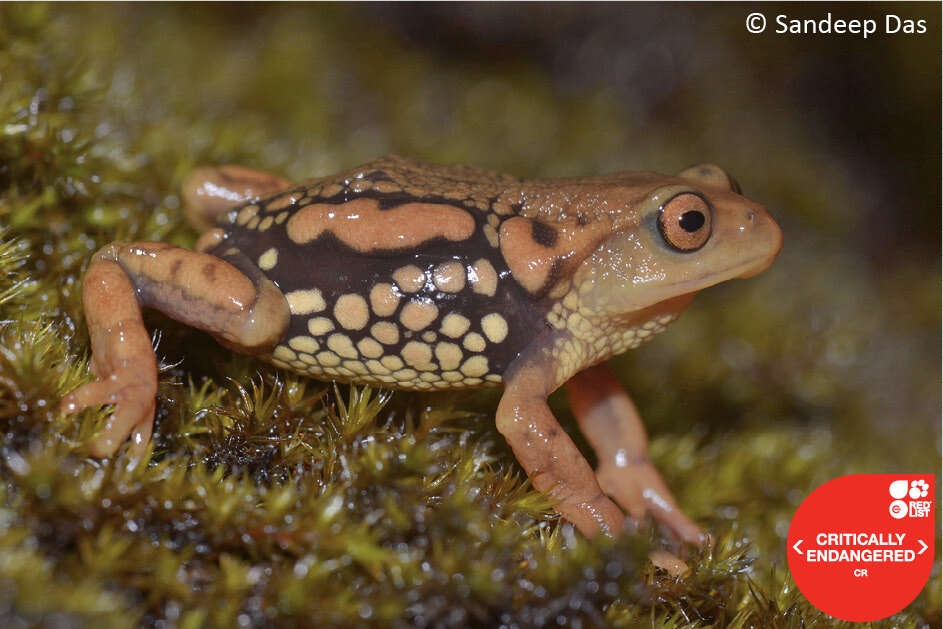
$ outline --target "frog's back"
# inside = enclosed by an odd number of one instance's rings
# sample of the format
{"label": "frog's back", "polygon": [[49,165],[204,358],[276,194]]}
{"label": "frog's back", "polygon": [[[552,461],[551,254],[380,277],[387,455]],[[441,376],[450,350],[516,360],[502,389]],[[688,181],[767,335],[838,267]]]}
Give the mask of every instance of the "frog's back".
{"label": "frog's back", "polygon": [[516,209],[499,203],[500,193],[518,181],[512,177],[466,167],[430,166],[398,157],[386,157],[342,174],[303,184],[271,198],[238,208],[220,219],[228,237],[210,252],[226,259],[245,256],[277,284],[288,300],[292,315],[288,332],[271,356],[274,364],[314,376],[411,389],[457,388],[501,383],[503,371],[543,325],[544,306],[514,279],[500,251],[498,232],[501,221]]}

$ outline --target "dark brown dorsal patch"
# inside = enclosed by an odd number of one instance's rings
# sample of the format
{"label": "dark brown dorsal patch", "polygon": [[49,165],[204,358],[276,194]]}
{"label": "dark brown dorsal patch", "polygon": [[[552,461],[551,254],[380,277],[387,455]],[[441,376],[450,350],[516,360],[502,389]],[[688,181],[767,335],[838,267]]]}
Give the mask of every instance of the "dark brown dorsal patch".
{"label": "dark brown dorsal patch", "polygon": [[557,231],[549,225],[540,221],[535,220],[532,224],[532,230],[531,234],[534,241],[538,244],[544,247],[550,248],[554,247],[557,241],[558,237]]}

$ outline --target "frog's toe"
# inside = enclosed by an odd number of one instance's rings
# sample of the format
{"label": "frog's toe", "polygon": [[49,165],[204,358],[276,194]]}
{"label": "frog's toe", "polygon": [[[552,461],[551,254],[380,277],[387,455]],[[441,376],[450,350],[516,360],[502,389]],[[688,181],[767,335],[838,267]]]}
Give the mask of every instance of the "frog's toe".
{"label": "frog's toe", "polygon": [[686,516],[678,506],[660,475],[651,463],[646,459],[623,467],[612,465],[601,466],[597,471],[597,477],[602,488],[636,521],[641,521],[648,512],[672,534],[682,541],[702,546],[706,541],[706,537],[702,529]]}
{"label": "frog's toe", "polygon": [[[132,385],[119,392],[119,399],[115,404],[115,409],[106,424],[103,433],[89,445],[92,456],[105,457],[112,455],[135,430],[140,437],[149,436],[154,416],[155,400],[153,395],[148,395],[144,386],[140,385]],[[135,451],[140,450],[140,444],[135,444]]]}
{"label": "frog's toe", "polygon": [[113,374],[103,379],[83,385],[64,397],[60,407],[64,413],[74,413],[87,407],[99,405],[114,405],[113,413],[109,416],[102,434],[89,444],[90,452],[94,457],[106,457],[112,455],[134,431],[135,437],[135,449],[139,451],[150,436],[154,416],[156,389],[156,383],[145,379],[141,379],[126,372],[122,374]]}

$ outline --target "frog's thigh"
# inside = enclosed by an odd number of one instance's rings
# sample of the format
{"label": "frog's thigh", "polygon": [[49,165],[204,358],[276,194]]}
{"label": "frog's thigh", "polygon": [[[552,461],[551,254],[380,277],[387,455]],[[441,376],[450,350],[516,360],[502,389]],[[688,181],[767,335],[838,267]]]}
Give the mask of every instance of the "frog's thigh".
{"label": "frog's thigh", "polygon": [[536,488],[556,501],[555,509],[575,525],[588,537],[601,532],[615,536],[621,529],[625,518],[620,509],[601,491],[591,467],[553,416],[546,402],[547,387],[540,375],[540,370],[525,367],[506,378],[506,389],[498,407],[496,420],[497,428],[506,439]]}
{"label": "frog's thigh", "polygon": [[241,351],[252,353],[262,353],[271,349],[278,343],[288,326],[290,315],[287,301],[279,289],[248,261],[241,265],[245,271],[218,257],[161,243],[113,243],[98,253],[98,259],[118,263],[134,285],[142,306],[158,309],[174,319],[211,333],[219,340]]}
{"label": "frog's thigh", "polygon": [[647,457],[647,439],[644,428],[636,408],[609,368],[604,363],[577,374],[566,385],[572,408],[582,431],[596,452],[599,462],[596,474],[601,488],[611,496],[637,521],[642,519],[648,510],[682,540],[699,544],[703,542],[703,532],[679,508],[663,480]]}
{"label": "frog's thigh", "polygon": [[292,185],[289,181],[275,175],[235,165],[226,165],[217,167],[202,167],[195,170],[188,178],[183,187],[183,194],[186,216],[189,223],[195,228],[202,231],[211,228],[219,215],[247,201],[271,195]]}

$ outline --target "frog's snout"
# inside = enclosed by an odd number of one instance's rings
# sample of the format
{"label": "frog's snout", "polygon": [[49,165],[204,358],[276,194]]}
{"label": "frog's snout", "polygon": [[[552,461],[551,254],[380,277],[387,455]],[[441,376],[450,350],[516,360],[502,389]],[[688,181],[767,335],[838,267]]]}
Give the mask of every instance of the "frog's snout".
{"label": "frog's snout", "polygon": [[738,230],[750,243],[749,247],[753,250],[755,263],[750,265],[739,277],[748,278],[756,275],[766,270],[772,264],[782,247],[782,230],[765,209],[746,208],[743,212]]}

